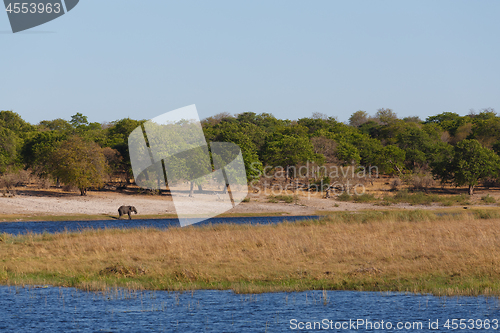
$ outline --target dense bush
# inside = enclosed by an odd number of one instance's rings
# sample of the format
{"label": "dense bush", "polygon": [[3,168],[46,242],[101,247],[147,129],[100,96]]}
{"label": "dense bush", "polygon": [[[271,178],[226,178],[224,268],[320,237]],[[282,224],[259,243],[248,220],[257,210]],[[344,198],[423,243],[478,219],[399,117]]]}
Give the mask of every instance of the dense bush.
{"label": "dense bush", "polygon": [[[286,177],[295,177],[294,167],[311,163],[318,165],[328,163],[343,166],[353,166],[376,167],[376,173],[397,176],[391,185],[392,191],[401,189],[398,179],[402,179],[413,191],[427,191],[436,181],[469,187],[469,193],[473,195],[475,186],[481,183],[487,186],[497,186],[500,169],[500,119],[492,109],[486,109],[476,114],[462,116],[447,111],[422,121],[416,117],[398,118],[393,109],[379,109],[373,118],[363,111],[357,111],[350,118],[349,125],[339,122],[335,118],[316,114],[309,118],[302,118],[296,121],[278,119],[267,113],[259,114],[248,112],[236,115],[221,114],[202,120],[202,126],[207,141],[233,142],[241,148],[249,181],[258,180],[266,167],[276,170],[281,167]],[[43,179],[54,179],[58,176],[52,163],[59,150],[72,138],[78,137],[84,142],[98,144],[111,174],[127,183],[133,177],[128,148],[128,135],[145,121],[127,118],[103,124],[88,121],[87,117],[79,113],[72,116],[69,121],[63,119],[45,120],[36,125],[29,124],[13,111],[0,111],[0,175],[7,174],[9,170],[28,169]],[[351,190],[347,183],[354,176],[346,175],[336,179],[328,174],[315,177],[309,184],[317,183],[322,178],[333,183],[337,181],[346,192]],[[417,193],[412,200],[426,202],[430,199]]]}

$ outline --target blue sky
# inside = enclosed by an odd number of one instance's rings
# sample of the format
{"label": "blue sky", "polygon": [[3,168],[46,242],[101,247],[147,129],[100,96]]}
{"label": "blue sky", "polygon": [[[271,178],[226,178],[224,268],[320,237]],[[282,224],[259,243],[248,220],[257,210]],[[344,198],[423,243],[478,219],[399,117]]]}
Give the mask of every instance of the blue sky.
{"label": "blue sky", "polygon": [[57,118],[68,119],[77,112],[87,115],[90,121],[105,122],[123,118],[148,119],[180,107],[196,104],[201,119],[221,112],[238,113],[249,111],[273,113],[278,118],[295,119],[311,116],[314,111],[346,121],[353,112],[362,109],[373,115],[378,108],[391,108],[401,117],[417,115],[422,118],[446,111],[468,114],[469,110],[491,107],[500,112],[500,26],[498,1],[302,1],[284,0],[250,1],[82,0],[71,12],[51,22],[24,32],[12,34],[6,13],[0,13],[0,109],[15,111],[31,123]]}

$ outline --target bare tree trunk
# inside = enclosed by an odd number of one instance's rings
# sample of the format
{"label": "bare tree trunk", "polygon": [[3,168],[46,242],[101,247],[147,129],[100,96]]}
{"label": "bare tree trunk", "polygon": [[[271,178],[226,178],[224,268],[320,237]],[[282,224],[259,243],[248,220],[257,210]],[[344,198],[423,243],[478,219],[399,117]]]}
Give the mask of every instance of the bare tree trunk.
{"label": "bare tree trunk", "polygon": [[190,192],[189,197],[193,197],[194,189],[194,182],[190,182]]}
{"label": "bare tree trunk", "polygon": [[470,196],[472,196],[473,195],[474,185],[469,185],[469,190],[468,191]]}

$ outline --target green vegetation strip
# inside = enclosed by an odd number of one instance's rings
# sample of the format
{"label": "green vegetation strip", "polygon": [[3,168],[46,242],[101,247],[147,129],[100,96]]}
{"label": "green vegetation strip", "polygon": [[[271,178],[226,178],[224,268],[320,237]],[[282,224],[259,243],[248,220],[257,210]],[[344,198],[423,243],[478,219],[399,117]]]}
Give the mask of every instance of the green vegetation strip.
{"label": "green vegetation strip", "polygon": [[[442,206],[454,206],[458,205],[465,206],[471,205],[471,197],[465,194],[457,195],[444,195],[425,193],[420,191],[410,192],[407,190],[399,190],[393,196],[387,195],[377,198],[372,194],[351,195],[346,192],[343,193],[337,197],[337,201],[352,201],[358,203],[372,203],[378,206],[389,206],[394,204],[405,203],[412,205],[425,205],[438,204]],[[492,204],[496,203],[496,199],[488,195],[481,197],[481,204]]]}
{"label": "green vegetation strip", "polygon": [[230,289],[240,293],[251,293],[318,289],[335,290],[397,291],[446,295],[500,295],[500,250],[499,210],[454,210],[445,214],[421,210],[341,212],[316,220],[309,220],[273,225],[218,225],[167,229],[90,230],[78,233],[12,235],[0,234],[0,283],[6,285],[51,285],[73,287],[89,290],[109,291],[114,288],[163,290]]}

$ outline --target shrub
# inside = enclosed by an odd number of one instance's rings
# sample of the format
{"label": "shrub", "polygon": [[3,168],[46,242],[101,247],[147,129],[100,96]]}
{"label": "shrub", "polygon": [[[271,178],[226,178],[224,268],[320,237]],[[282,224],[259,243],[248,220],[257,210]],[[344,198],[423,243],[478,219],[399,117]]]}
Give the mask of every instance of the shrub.
{"label": "shrub", "polygon": [[52,179],[47,177],[35,177],[34,182],[40,190],[41,189],[49,189],[54,183]]}
{"label": "shrub", "polygon": [[402,190],[397,192],[392,198],[387,197],[383,199],[393,203],[405,202],[413,205],[428,205],[434,202],[440,202],[441,198],[437,195],[427,194],[422,192],[410,193],[406,190]]}
{"label": "shrub", "polygon": [[404,180],[405,178],[405,183],[408,184],[413,191],[427,191],[430,187],[434,185],[435,183],[433,176],[429,173],[424,173],[421,172],[417,173],[411,173],[407,175],[405,175]]}
{"label": "shrub", "polygon": [[25,170],[9,170],[0,176],[0,188],[3,188],[4,195],[9,194],[13,194],[13,188],[29,183],[30,177],[30,173]]}
{"label": "shrub", "polygon": [[272,195],[268,197],[268,202],[275,203],[282,202],[289,203],[293,203],[298,201],[298,197],[296,194],[295,196],[291,195],[278,195],[274,196]]}
{"label": "shrub", "polygon": [[350,201],[352,199],[351,195],[350,195],[346,192],[344,192],[338,196],[337,199],[337,200],[342,201]]}
{"label": "shrub", "polygon": [[496,203],[496,199],[492,197],[488,194],[485,196],[481,197],[481,200],[485,203],[489,204]]}
{"label": "shrub", "polygon": [[364,193],[360,195],[353,195],[353,198],[354,202],[359,203],[363,203],[376,201],[378,199],[376,198],[375,198],[373,194],[368,194]]}
{"label": "shrub", "polygon": [[412,188],[415,190],[423,190],[427,191],[429,187],[433,186],[434,184],[434,180],[432,176],[433,175],[425,174],[416,174],[418,175],[414,175],[412,180],[411,181]]}
{"label": "shrub", "polygon": [[278,203],[278,201],[275,196],[269,196],[268,198],[268,202],[271,203]]}
{"label": "shrub", "polygon": [[454,196],[442,196],[435,194],[427,194],[422,192],[410,193],[406,190],[402,190],[397,193],[392,197],[384,197],[384,201],[391,203],[402,203],[400,202],[408,203],[412,205],[429,205],[433,203],[440,203],[444,206],[461,205],[470,205],[469,196],[465,194],[458,195]]}
{"label": "shrub", "polygon": [[399,190],[400,186],[401,188],[402,182],[400,178],[396,178],[395,180],[394,178],[390,184],[391,188],[391,191],[395,191]]}
{"label": "shrub", "polygon": [[312,183],[313,186],[310,186],[310,189],[315,189],[313,190],[319,189],[320,191],[324,191],[330,187],[330,178],[326,176]]}

